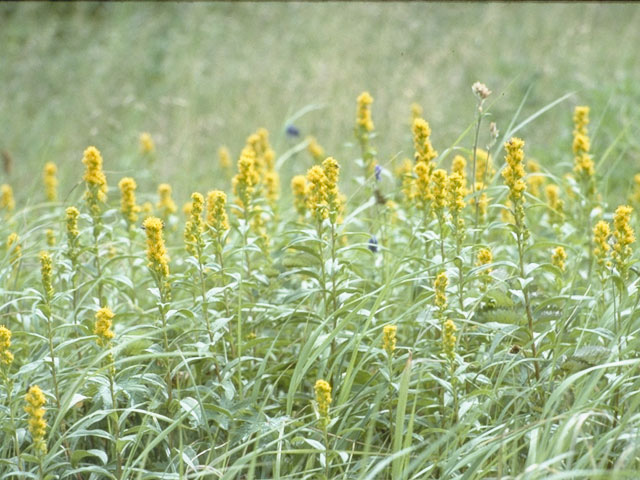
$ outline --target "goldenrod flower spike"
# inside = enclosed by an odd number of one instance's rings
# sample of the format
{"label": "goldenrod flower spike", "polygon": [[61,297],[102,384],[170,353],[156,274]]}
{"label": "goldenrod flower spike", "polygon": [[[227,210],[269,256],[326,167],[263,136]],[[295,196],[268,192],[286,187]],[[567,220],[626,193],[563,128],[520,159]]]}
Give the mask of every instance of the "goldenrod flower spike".
{"label": "goldenrod flower spike", "polygon": [[115,315],[109,307],[101,307],[96,313],[93,333],[98,336],[97,341],[98,345],[103,347],[108,346],[111,340],[115,337],[115,333],[111,330],[112,326],[112,321]]}
{"label": "goldenrod flower spike", "polygon": [[143,154],[152,154],[155,150],[155,144],[149,132],[142,132],[139,138],[140,144],[140,149]]}
{"label": "goldenrod flower spike", "polygon": [[314,136],[307,137],[308,144],[307,149],[313,158],[316,163],[321,163],[325,157],[325,153],[323,148],[317,141]]}
{"label": "goldenrod flower spike", "polygon": [[43,180],[45,189],[46,197],[48,201],[53,202],[57,200],[58,196],[57,187],[58,187],[57,170],[57,166],[52,162],[47,162],[44,167],[43,174]]}
{"label": "goldenrod flower spike", "polygon": [[43,290],[46,296],[49,300],[53,297],[54,291],[52,283],[53,273],[52,259],[49,253],[45,251],[41,251],[39,257],[40,255],[41,271],[41,277],[43,286]]}
{"label": "goldenrod flower spike", "polygon": [[611,247],[608,242],[609,237],[611,233],[609,224],[605,221],[599,221],[593,229],[593,242],[595,245],[593,252],[597,263],[600,268],[608,267],[610,262],[608,260],[608,253]]}
{"label": "goldenrod flower spike", "polygon": [[447,189],[448,179],[446,171],[442,169],[436,169],[432,175],[431,194],[433,202],[432,207],[437,215],[441,216],[443,210],[447,205]]}
{"label": "goldenrod flower spike", "polygon": [[574,124],[572,149],[574,154],[574,171],[582,181],[588,182],[588,193],[592,195],[595,191],[595,185],[593,185],[593,179],[595,172],[595,168],[594,163],[589,153],[590,149],[590,141],[587,127],[589,123],[589,106],[579,106],[575,108],[573,118]]}
{"label": "goldenrod flower spike", "polygon": [[67,235],[71,244],[79,235],[78,224],[77,222],[79,214],[79,211],[76,207],[72,206],[66,209],[66,225]]}
{"label": "goldenrod flower spike", "polygon": [[323,422],[326,426],[329,422],[329,408],[332,402],[331,392],[332,390],[330,384],[326,381],[321,379],[316,381],[314,389],[316,398],[317,407]]}
{"label": "goldenrod flower spike", "polygon": [[443,336],[443,352],[451,362],[455,357],[455,347],[457,339],[455,333],[457,330],[457,328],[452,320],[450,318],[444,322],[443,329],[444,327]]}
{"label": "goldenrod flower spike", "polygon": [[34,447],[37,452],[42,455],[46,454],[47,450],[46,443],[44,439],[46,434],[47,423],[44,418],[45,412],[44,406],[47,402],[42,391],[36,384],[30,387],[25,397],[26,406],[23,408],[28,415],[28,428],[31,435]]}
{"label": "goldenrod flower spike", "polygon": [[223,191],[218,190],[208,191],[207,198],[207,215],[206,222],[212,237],[219,242],[221,242],[224,235],[230,228],[228,217],[226,210],[227,196]]}
{"label": "goldenrod flower spike", "polygon": [[297,175],[292,178],[291,183],[291,188],[293,195],[294,206],[296,210],[300,216],[305,216],[307,209],[307,195],[308,189],[307,180],[304,175]]}
{"label": "goldenrod flower spike", "polygon": [[172,197],[172,190],[171,185],[164,183],[158,185],[157,191],[159,196],[159,200],[156,206],[161,213],[161,216],[166,219],[169,215],[174,213],[177,211],[177,207]]}
{"label": "goldenrod flower spike", "polygon": [[11,338],[12,334],[10,330],[3,325],[0,325],[0,366],[9,367],[13,361],[14,357],[12,353],[9,350],[11,346]]}
{"label": "goldenrod flower spike", "polygon": [[157,276],[160,282],[166,284],[169,273],[168,257],[165,246],[163,235],[163,221],[156,217],[148,217],[143,224],[146,234],[148,266]]}
{"label": "goldenrod flower spike", "polygon": [[232,183],[234,195],[236,196],[236,204],[245,209],[245,218],[246,216],[246,211],[249,207],[255,191],[255,188],[259,181],[260,177],[256,165],[256,155],[254,150],[247,146],[242,151],[237,166],[238,172],[233,178]]}
{"label": "goldenrod flower spike", "polygon": [[[482,266],[487,265],[493,262],[493,256],[491,250],[487,248],[483,248],[478,251],[475,266]],[[483,270],[488,273],[492,270],[490,269]]]}
{"label": "goldenrod flower spike", "polygon": [[627,278],[629,264],[628,264],[633,252],[630,245],[635,242],[635,234],[633,229],[630,224],[633,210],[629,205],[619,205],[614,214],[614,234],[615,242],[612,255],[618,270],[623,278]]}
{"label": "goldenrod flower spike", "polygon": [[462,155],[456,155],[452,162],[452,175],[455,173],[460,176],[464,194],[465,196],[467,192],[466,188],[467,186],[466,160]]}
{"label": "goldenrod flower spike", "polygon": [[550,184],[545,187],[545,195],[547,199],[547,204],[551,210],[550,215],[550,219],[552,223],[558,223],[562,219],[563,213],[564,204],[559,195],[559,187],[554,184]]}
{"label": "goldenrod flower spike", "polygon": [[357,124],[360,129],[366,132],[370,132],[374,130],[374,126],[371,115],[371,111],[370,107],[373,102],[373,99],[369,93],[370,92],[365,91],[360,94],[357,99]]}
{"label": "goldenrod flower spike", "polygon": [[319,165],[314,165],[307,173],[306,179],[308,184],[307,207],[316,221],[320,223],[321,222],[328,217],[329,213],[327,209],[327,181],[324,169]]}
{"label": "goldenrod flower spike", "polygon": [[15,202],[14,197],[13,190],[11,186],[7,184],[2,184],[0,187],[0,208],[5,209],[10,212],[15,209]]}
{"label": "goldenrod flower spike", "polygon": [[552,264],[562,271],[565,272],[565,263],[567,256],[565,249],[561,246],[559,246],[554,249],[552,256]]}
{"label": "goldenrod flower spike", "polygon": [[441,312],[445,310],[447,305],[446,289],[448,284],[448,279],[445,271],[438,274],[434,282],[435,298],[434,302]]}
{"label": "goldenrod flower spike", "polygon": [[189,220],[186,222],[184,230],[184,238],[186,249],[190,254],[195,256],[204,249],[204,242],[202,237],[202,233],[204,229],[204,223],[202,219],[202,214],[204,210],[204,197],[198,192],[194,192],[191,197],[192,201],[188,203],[189,207]]}
{"label": "goldenrod flower spike", "polygon": [[121,192],[121,212],[130,228],[138,219],[138,214],[141,209],[136,203],[136,198],[135,193],[137,185],[134,179],[130,177],[125,177],[120,180],[118,185]]}
{"label": "goldenrod flower spike", "polygon": [[323,161],[322,166],[325,175],[326,197],[326,201],[330,219],[332,223],[335,223],[341,208],[340,194],[338,189],[339,165],[337,161],[332,157],[328,157]]}
{"label": "goldenrod flower spike", "polygon": [[383,348],[389,357],[392,355],[396,347],[396,338],[397,326],[393,325],[388,325],[383,328]]}
{"label": "goldenrod flower spike", "polygon": [[430,141],[431,130],[428,123],[422,118],[416,118],[413,123],[412,128],[415,153],[415,160],[417,164],[423,162],[428,165],[430,170],[432,168],[430,164],[433,159],[436,158],[438,153],[434,149]]}
{"label": "goldenrod flower spike", "polygon": [[545,182],[545,178],[541,175],[535,175],[541,172],[541,168],[539,164],[534,160],[527,160],[527,171],[530,173],[527,177],[527,184],[529,191],[533,196],[538,197],[540,196],[541,188]]}
{"label": "goldenrod flower spike", "polygon": [[54,247],[56,243],[56,235],[54,230],[52,229],[47,229],[46,232],[46,241],[48,246],[50,247]]}
{"label": "goldenrod flower spike", "polygon": [[101,210],[101,205],[106,201],[108,188],[106,177],[103,171],[103,160],[101,155],[96,147],[90,146],[84,152],[82,162],[86,167],[83,179],[86,183],[85,198],[89,207],[92,217],[99,217]]}

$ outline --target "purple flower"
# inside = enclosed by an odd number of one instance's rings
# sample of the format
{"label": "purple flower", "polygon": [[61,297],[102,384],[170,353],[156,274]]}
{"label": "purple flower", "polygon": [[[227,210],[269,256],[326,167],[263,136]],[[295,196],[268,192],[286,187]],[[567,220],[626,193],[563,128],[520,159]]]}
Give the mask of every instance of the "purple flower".
{"label": "purple flower", "polygon": [[295,126],[291,124],[286,127],[286,132],[287,136],[292,137],[299,137],[300,135],[300,130]]}
{"label": "purple flower", "polygon": [[379,165],[375,165],[375,178],[377,182],[380,182],[381,178],[382,171],[382,167]]}
{"label": "purple flower", "polygon": [[376,253],[378,250],[378,242],[376,237],[374,236],[373,236],[369,239],[368,246],[369,250],[374,253]]}

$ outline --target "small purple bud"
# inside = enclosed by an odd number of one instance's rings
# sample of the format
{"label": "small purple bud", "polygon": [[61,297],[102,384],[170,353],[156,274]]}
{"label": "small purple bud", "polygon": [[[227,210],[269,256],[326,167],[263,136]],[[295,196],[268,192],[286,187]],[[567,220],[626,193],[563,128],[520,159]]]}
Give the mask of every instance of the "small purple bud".
{"label": "small purple bud", "polygon": [[299,137],[300,135],[300,130],[296,127],[293,125],[291,124],[286,127],[286,134],[290,137]]}
{"label": "small purple bud", "polygon": [[378,249],[378,242],[376,237],[374,236],[373,236],[369,239],[368,246],[369,250],[374,253],[377,253]]}
{"label": "small purple bud", "polygon": [[381,178],[382,171],[382,167],[379,165],[375,165],[375,178],[377,182],[380,182]]}

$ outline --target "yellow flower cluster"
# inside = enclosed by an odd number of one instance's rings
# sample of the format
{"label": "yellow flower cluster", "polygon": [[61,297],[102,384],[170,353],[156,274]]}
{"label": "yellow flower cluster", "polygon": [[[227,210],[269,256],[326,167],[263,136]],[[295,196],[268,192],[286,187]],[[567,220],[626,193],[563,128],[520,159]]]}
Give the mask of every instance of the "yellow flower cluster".
{"label": "yellow flower cluster", "polygon": [[142,132],[139,138],[140,144],[140,149],[143,154],[149,154],[155,152],[155,145],[153,140],[151,136],[148,132]]}
{"label": "yellow flower cluster", "polygon": [[524,141],[515,137],[504,144],[507,154],[505,158],[506,166],[502,173],[505,181],[505,185],[509,187],[509,198],[516,207],[520,204],[524,202],[524,193],[526,189],[526,185],[523,179],[525,175],[525,171],[523,166],[524,154],[523,148],[524,146]]}
{"label": "yellow flower cluster", "polygon": [[11,253],[10,258],[11,263],[14,264],[21,258],[22,254],[22,246],[19,242],[19,236],[14,232],[8,236],[6,244]]}
{"label": "yellow flower cluster", "polygon": [[43,251],[39,254],[41,266],[41,276],[44,294],[49,300],[53,297],[54,291],[52,283],[53,274],[52,259],[49,253],[45,251]]}
{"label": "yellow flower cluster", "polygon": [[198,192],[193,192],[191,198],[189,213],[190,217],[185,224],[184,231],[184,238],[186,250],[192,255],[198,256],[205,246],[202,238],[202,233],[204,229],[204,224],[202,218],[202,214],[204,210],[204,197]]}
{"label": "yellow flower cluster", "polygon": [[[278,199],[280,194],[280,182],[279,175],[275,168],[275,152],[271,147],[268,138],[268,131],[264,128],[259,128],[256,133],[259,141],[254,145],[259,173],[266,191],[265,195],[272,208],[275,208]],[[262,164],[264,167],[260,168]]]}
{"label": "yellow flower cluster", "polygon": [[231,156],[229,151],[226,146],[221,146],[218,150],[218,156],[220,167],[225,171],[229,171],[232,166]]}
{"label": "yellow flower cluster", "polygon": [[293,195],[294,206],[296,210],[300,216],[305,216],[307,209],[307,197],[308,189],[307,180],[304,175],[297,175],[292,178],[291,183],[291,187]]}
{"label": "yellow flower cluster", "polygon": [[609,265],[607,258],[608,253],[610,249],[610,245],[608,243],[608,239],[611,233],[609,224],[605,221],[600,220],[593,229],[593,242],[595,245],[593,252],[599,267],[602,268]]}
{"label": "yellow flower cluster", "polygon": [[47,229],[46,232],[46,241],[48,246],[51,247],[55,246],[56,242],[56,234],[54,230],[52,229]]}
{"label": "yellow flower cluster", "polygon": [[101,307],[96,313],[93,333],[98,336],[97,342],[101,347],[108,346],[110,342],[115,336],[114,332],[111,330],[112,326],[112,321],[115,315],[109,307]]}
{"label": "yellow flower cluster", "polygon": [[402,187],[402,192],[405,199],[408,203],[412,202],[414,198],[414,186],[415,180],[413,176],[413,165],[412,161],[408,158],[404,158],[400,165],[396,167],[394,172],[396,176],[401,180]]}
{"label": "yellow flower cluster", "polygon": [[44,167],[43,174],[43,179],[46,196],[48,201],[53,202],[57,200],[58,196],[57,188],[58,186],[57,171],[57,167],[55,163],[51,162],[47,162]]}
{"label": "yellow flower cluster", "polygon": [[447,302],[446,289],[448,285],[448,279],[445,271],[443,271],[437,275],[434,284],[435,298],[434,302],[438,309],[442,312],[447,308]]}
{"label": "yellow flower cluster", "polygon": [[328,212],[326,206],[326,186],[327,180],[323,169],[321,165],[316,165],[307,171],[306,179],[308,186],[307,203],[307,207],[316,221],[321,222],[328,217]]}
{"label": "yellow flower cluster", "polygon": [[541,188],[545,182],[545,176],[540,175],[541,169],[539,163],[534,160],[528,160],[527,165],[527,171],[530,173],[527,177],[527,184],[529,192],[535,197],[539,197],[541,192]]}
{"label": "yellow flower cluster", "polygon": [[443,352],[447,358],[451,361],[453,361],[455,357],[455,347],[457,339],[456,334],[457,328],[452,320],[450,318],[444,322],[443,327]]}
{"label": "yellow flower cluster", "polygon": [[320,379],[316,381],[314,388],[317,406],[321,417],[325,425],[329,423],[329,408],[332,401],[331,391],[332,391],[330,384],[324,380]]}
{"label": "yellow flower cluster", "polygon": [[431,130],[428,123],[422,118],[416,118],[413,123],[412,128],[413,138],[415,153],[415,159],[416,163],[425,162],[429,167],[429,171],[432,168],[430,164],[433,159],[437,157],[437,152],[433,147],[430,141]]}
{"label": "yellow flower cluster", "polygon": [[14,359],[13,354],[8,350],[11,346],[11,331],[3,325],[0,325],[0,365],[6,366],[10,366]]}
{"label": "yellow flower cluster", "polygon": [[464,198],[466,194],[464,179],[460,173],[454,171],[448,178],[447,186],[448,196],[447,201],[456,232],[456,236],[462,240],[464,235],[465,224],[463,216],[461,214],[466,204]]}
{"label": "yellow flower cluster", "polygon": [[85,166],[85,173],[83,179],[86,183],[85,200],[86,198],[91,215],[95,218],[100,217],[101,205],[106,201],[108,188],[106,177],[103,170],[103,160],[101,155],[96,147],[90,146],[84,152],[82,162]]}
{"label": "yellow flower cluster", "polygon": [[37,385],[29,386],[28,392],[25,396],[26,406],[23,408],[29,417],[28,422],[29,431],[31,435],[35,450],[40,454],[44,455],[47,451],[46,443],[44,440],[46,434],[47,424],[44,418],[45,414],[44,406],[47,402],[42,391]]}
{"label": "yellow flower cluster", "polygon": [[247,213],[246,211],[249,207],[255,191],[255,187],[258,183],[260,178],[256,166],[256,155],[254,150],[249,146],[244,146],[237,164],[238,173],[232,179],[233,191],[236,197],[236,204],[245,210],[244,216],[246,217]]}
{"label": "yellow flower cluster", "polygon": [[370,107],[373,102],[373,99],[370,94],[366,91],[364,91],[358,96],[357,101],[357,125],[359,130],[365,132],[370,132],[374,130],[374,125],[372,120],[371,111]]}
{"label": "yellow flower cluster", "polygon": [[565,271],[565,263],[567,256],[565,249],[561,246],[559,246],[554,249],[552,256],[552,264],[562,271]]}
{"label": "yellow flower cluster", "polygon": [[386,325],[383,329],[383,348],[389,357],[392,355],[396,347],[396,340],[397,326],[393,325]]}
{"label": "yellow flower cluster", "polygon": [[321,163],[325,157],[325,153],[323,147],[317,142],[316,137],[310,136],[306,138],[308,143],[307,149],[313,158],[316,163]]}
{"label": "yellow flower cluster", "polygon": [[66,209],[66,227],[68,240],[70,245],[74,245],[78,235],[79,237],[78,222],[79,211],[76,207],[72,206]]}
{"label": "yellow flower cluster", "polygon": [[167,286],[167,280],[169,273],[168,257],[165,246],[163,235],[163,224],[162,220],[156,217],[150,217],[145,220],[143,224],[146,234],[147,255],[148,261],[148,267],[156,274],[161,285]]}
{"label": "yellow flower cluster", "polygon": [[[480,267],[491,264],[493,261],[493,256],[492,251],[488,248],[482,248],[477,253],[475,265],[478,267]],[[479,277],[480,275],[482,289],[485,290],[491,281],[491,274],[492,270],[489,266],[480,272]]]}
{"label": "yellow flower cluster", "polygon": [[475,182],[483,184],[492,177],[496,173],[495,168],[488,151],[478,148],[476,151],[476,163]]}
{"label": "yellow flower cluster", "polygon": [[547,203],[551,211],[550,214],[550,219],[552,223],[558,223],[562,220],[564,204],[562,200],[559,195],[559,187],[554,184],[550,184],[545,187],[545,195],[547,199]]}
{"label": "yellow flower cluster", "polygon": [[332,223],[336,222],[337,218],[341,211],[342,202],[338,187],[339,170],[340,168],[338,162],[332,157],[327,157],[322,163],[326,181],[326,202],[329,214],[329,218]]}
{"label": "yellow flower cluster", "polygon": [[207,226],[212,237],[216,240],[217,244],[222,245],[222,239],[224,235],[230,228],[226,211],[226,207],[227,197],[225,193],[219,190],[209,191],[207,195]]}
{"label": "yellow flower cluster", "polygon": [[627,274],[628,266],[628,261],[632,254],[631,244],[635,242],[635,236],[634,231],[630,224],[631,218],[631,214],[633,210],[630,206],[624,205],[619,205],[615,211],[613,220],[614,226],[614,234],[615,242],[612,255],[618,270],[624,278]]}
{"label": "yellow flower cluster", "polygon": [[160,215],[166,220],[170,214],[174,214],[177,210],[177,206],[172,198],[172,190],[171,185],[164,183],[158,185],[157,191],[159,198],[159,200],[156,206],[160,212]]}
{"label": "yellow flower cluster", "polygon": [[141,209],[136,203],[136,198],[135,193],[137,185],[134,179],[130,177],[125,177],[120,180],[118,185],[121,192],[121,211],[125,220],[130,228],[138,219],[138,214]]}
{"label": "yellow flower cluster", "polygon": [[431,179],[432,183],[431,184],[432,208],[438,217],[442,217],[443,211],[447,204],[447,189],[448,181],[447,172],[443,169],[438,169],[433,172]]}
{"label": "yellow flower cluster", "polygon": [[467,180],[466,165],[467,163],[465,158],[460,155],[456,155],[452,162],[452,174],[455,173],[461,177],[461,181],[463,190],[463,196],[467,194]]}
{"label": "yellow flower cluster", "polygon": [[415,200],[417,208],[427,213],[432,197],[430,187],[430,168],[428,164],[424,162],[419,162],[414,166],[415,179],[412,179],[411,184],[406,188],[402,188],[406,195],[406,190],[410,190],[410,195],[406,196],[410,199]]}
{"label": "yellow flower cluster", "polygon": [[10,212],[15,209],[15,203],[13,191],[12,187],[8,184],[2,184],[0,187],[0,208],[5,209]]}
{"label": "yellow flower cluster", "polygon": [[573,143],[572,147],[574,155],[574,172],[580,177],[588,179],[595,174],[594,163],[589,154],[590,148],[590,141],[587,127],[589,123],[589,106],[577,106],[574,111],[573,122],[574,120]]}

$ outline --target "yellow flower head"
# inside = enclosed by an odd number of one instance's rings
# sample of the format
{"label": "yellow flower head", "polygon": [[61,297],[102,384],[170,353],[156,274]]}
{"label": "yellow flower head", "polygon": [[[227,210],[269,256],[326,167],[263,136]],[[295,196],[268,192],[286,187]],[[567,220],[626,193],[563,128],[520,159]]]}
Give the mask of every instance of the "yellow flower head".
{"label": "yellow flower head", "polygon": [[400,179],[402,183],[402,192],[405,199],[409,204],[414,200],[415,194],[415,179],[413,175],[413,162],[409,158],[405,158],[394,171],[396,177]]}
{"label": "yellow flower head", "polygon": [[329,217],[332,223],[335,223],[337,217],[340,212],[340,203],[338,186],[339,170],[339,163],[332,157],[328,157],[323,161],[322,166],[324,171],[326,184],[326,201],[329,213]]}
{"label": "yellow flower head", "polygon": [[58,180],[56,176],[57,172],[57,167],[55,163],[51,162],[47,162],[44,167],[43,174],[43,180],[45,189],[46,197],[48,201],[53,202],[57,200],[58,195],[57,190],[58,184]]}
{"label": "yellow flower head", "polygon": [[528,160],[527,165],[527,171],[530,173],[527,177],[527,185],[530,192],[533,196],[539,197],[541,189],[545,182],[545,177],[537,174],[541,172],[540,164],[534,160]]}
{"label": "yellow flower head", "polygon": [[70,244],[73,244],[79,235],[78,224],[78,220],[79,212],[77,208],[73,206],[66,208],[66,224],[67,236]]}
{"label": "yellow flower head", "polygon": [[52,259],[49,253],[45,251],[41,251],[39,257],[40,255],[41,271],[41,276],[43,287],[44,292],[46,297],[50,299],[53,297],[54,291],[52,284],[53,270],[52,263]]}
{"label": "yellow flower head", "polygon": [[232,166],[231,156],[229,151],[226,146],[221,146],[218,151],[219,164],[222,169],[226,171],[230,170]]}
{"label": "yellow flower head", "polygon": [[327,424],[329,420],[329,408],[332,401],[331,392],[332,390],[330,384],[326,381],[321,379],[316,381],[314,389],[315,391],[316,401],[320,415],[323,421]]}
{"label": "yellow flower head", "polygon": [[11,255],[10,259],[12,264],[16,263],[21,257],[22,251],[22,246],[19,242],[19,236],[14,232],[8,236],[6,246],[11,251]]}
{"label": "yellow flower head", "polygon": [[238,172],[233,179],[233,191],[236,196],[236,203],[246,210],[249,206],[260,177],[257,169],[256,160],[256,155],[255,150],[249,147],[244,147],[237,164]]}
{"label": "yellow flower head", "polygon": [[[492,251],[488,248],[483,248],[478,251],[475,266],[482,266],[487,265],[493,262],[493,258]],[[484,271],[490,271],[489,269]]]}
{"label": "yellow flower head", "polygon": [[87,201],[92,216],[96,217],[100,215],[101,206],[106,200],[106,196],[108,189],[106,177],[103,171],[103,160],[101,155],[96,147],[90,146],[84,152],[82,162],[85,166],[85,173],[83,179],[86,184],[85,198]]}
{"label": "yellow flower head", "polygon": [[430,168],[428,164],[424,162],[419,162],[414,166],[415,179],[412,186],[411,192],[411,196],[415,199],[418,209],[425,211],[428,210],[430,202],[433,197],[431,190],[430,183],[431,177]]}
{"label": "yellow flower head", "polygon": [[561,246],[559,246],[554,249],[552,256],[552,264],[562,271],[566,270],[565,269],[565,263],[567,256],[565,249]]}
{"label": "yellow flower head", "polygon": [[418,164],[422,162],[426,163],[430,171],[431,167],[430,162],[437,157],[437,151],[434,150],[430,141],[431,130],[428,123],[422,118],[416,118],[413,123],[412,128],[415,153],[415,160]]}
{"label": "yellow flower head", "polygon": [[466,193],[462,176],[458,172],[454,172],[448,178],[447,188],[448,192],[448,204],[451,211],[454,215],[459,215],[462,210],[465,206],[465,202],[464,198]]}
{"label": "yellow flower head", "polygon": [[304,175],[297,175],[292,178],[291,183],[291,187],[294,198],[294,205],[299,215],[304,216],[307,210],[307,192],[308,190],[307,181]]}
{"label": "yellow flower head", "polygon": [[524,193],[526,189],[526,185],[523,179],[525,175],[525,171],[523,166],[524,154],[524,141],[515,137],[504,144],[507,154],[505,158],[506,165],[502,173],[506,184],[509,188],[509,198],[516,206],[524,202]]}
{"label": "yellow flower head", "polygon": [[574,111],[573,122],[574,120],[573,143],[572,147],[574,155],[574,172],[580,177],[589,179],[595,175],[595,168],[594,163],[589,154],[590,146],[590,140],[588,135],[589,113],[589,106],[577,106]]}
{"label": "yellow flower head", "polygon": [[46,232],[46,238],[47,244],[50,248],[51,247],[55,246],[56,242],[56,235],[54,230],[52,229],[47,229]]}
{"label": "yellow flower head", "polygon": [[310,153],[316,163],[321,163],[324,158],[325,158],[325,154],[324,150],[321,145],[317,142],[316,138],[312,136],[307,137],[308,144],[307,148],[309,153]]}
{"label": "yellow flower head", "polygon": [[102,307],[96,312],[95,317],[94,329],[93,333],[98,336],[97,341],[98,345],[103,346],[108,346],[110,342],[115,336],[114,332],[111,330],[112,326],[112,321],[115,315],[109,307]]}
{"label": "yellow flower head", "polygon": [[485,182],[489,180],[495,173],[495,169],[492,161],[490,156],[488,152],[482,149],[478,148],[476,151],[476,174],[475,181],[481,184],[483,188]]}
{"label": "yellow flower head", "polygon": [[437,275],[434,283],[435,297],[434,304],[438,307],[440,311],[445,311],[447,304],[446,289],[448,285],[448,279],[445,271],[443,271]]}
{"label": "yellow flower head", "polygon": [[551,210],[550,216],[552,223],[558,223],[561,221],[563,214],[564,202],[560,199],[559,188],[556,184],[550,184],[545,187],[545,193],[547,200],[548,205]]}
{"label": "yellow flower head", "polygon": [[156,206],[161,213],[161,216],[166,219],[169,215],[174,213],[177,211],[177,207],[172,197],[172,190],[171,185],[164,183],[158,185],[157,192],[159,196],[159,200]]}
{"label": "yellow flower head", "polygon": [[624,205],[619,205],[614,214],[614,233],[615,243],[613,247],[613,258],[619,271],[624,278],[627,275],[628,261],[632,254],[631,244],[635,242],[635,236],[634,231],[630,224],[631,220],[631,214],[633,210],[630,206]]}
{"label": "yellow flower head", "polygon": [[456,334],[457,328],[452,320],[450,318],[444,322],[443,329],[444,327],[443,336],[443,353],[452,361],[455,357],[455,347],[457,339]]}
{"label": "yellow flower head", "polygon": [[25,397],[26,404],[24,408],[29,417],[28,422],[29,429],[33,442],[35,450],[41,454],[46,454],[47,448],[44,439],[46,434],[47,424],[44,418],[45,412],[44,406],[47,402],[41,389],[36,385],[31,385]]}
{"label": "yellow flower head", "polygon": [[118,185],[121,192],[121,211],[126,221],[130,226],[138,220],[138,212],[140,212],[140,208],[136,203],[136,198],[135,193],[137,185],[134,179],[129,177],[123,177],[120,181]]}
{"label": "yellow flower head", "polygon": [[139,138],[140,142],[140,149],[143,154],[149,154],[155,152],[155,145],[153,140],[151,136],[148,132],[142,132]]}
{"label": "yellow flower head", "polygon": [[373,102],[373,99],[369,93],[366,91],[360,94],[357,99],[357,125],[359,129],[366,132],[370,132],[374,130],[374,126],[371,115],[371,111],[370,107]]}
{"label": "yellow flower head", "polygon": [[466,194],[467,179],[466,166],[467,163],[465,158],[460,155],[456,155],[452,162],[452,173],[457,173],[461,178],[465,194]]}
{"label": "yellow flower head", "polygon": [[274,170],[268,170],[264,176],[264,184],[266,192],[265,195],[271,207],[275,208],[280,195],[280,181],[279,174]]}
{"label": "yellow flower head", "polygon": [[605,221],[599,221],[595,226],[593,230],[593,242],[595,246],[593,250],[594,255],[598,264],[601,268],[607,265],[607,257],[610,247],[608,240],[611,233],[609,224]]}
{"label": "yellow flower head", "polygon": [[226,207],[227,197],[225,193],[219,190],[209,191],[207,195],[207,225],[212,236],[220,243],[223,236],[230,228],[226,211]]}
{"label": "yellow flower head", "polygon": [[204,229],[204,224],[202,219],[202,215],[204,208],[204,197],[199,192],[194,192],[191,197],[193,201],[189,202],[190,207],[189,210],[190,219],[186,222],[184,230],[184,239],[186,248],[189,253],[194,256],[201,252],[204,247],[204,243],[202,237],[202,233]]}
{"label": "yellow flower head", "polygon": [[0,208],[5,209],[8,211],[13,211],[15,208],[15,202],[13,192],[13,190],[11,186],[7,184],[2,184],[0,187]]}
{"label": "yellow flower head", "polygon": [[146,234],[147,253],[148,263],[148,267],[156,274],[160,281],[165,282],[169,275],[168,255],[165,246],[163,235],[163,221],[156,217],[150,217],[145,220],[143,224]]}
{"label": "yellow flower head", "polygon": [[446,171],[443,169],[438,169],[433,172],[432,177],[431,192],[433,200],[432,206],[437,215],[441,216],[443,210],[447,205],[447,191],[448,179]]}
{"label": "yellow flower head", "polygon": [[13,354],[8,350],[11,346],[11,331],[3,325],[0,325],[0,365],[5,366],[10,366],[14,359]]}
{"label": "yellow flower head", "polygon": [[324,169],[319,165],[314,165],[307,173],[306,177],[308,185],[307,206],[313,217],[319,222],[327,218],[328,218],[327,203],[327,181]]}
{"label": "yellow flower head", "polygon": [[396,340],[397,326],[393,325],[386,325],[383,330],[383,348],[389,357],[392,355],[395,349],[396,345]]}

